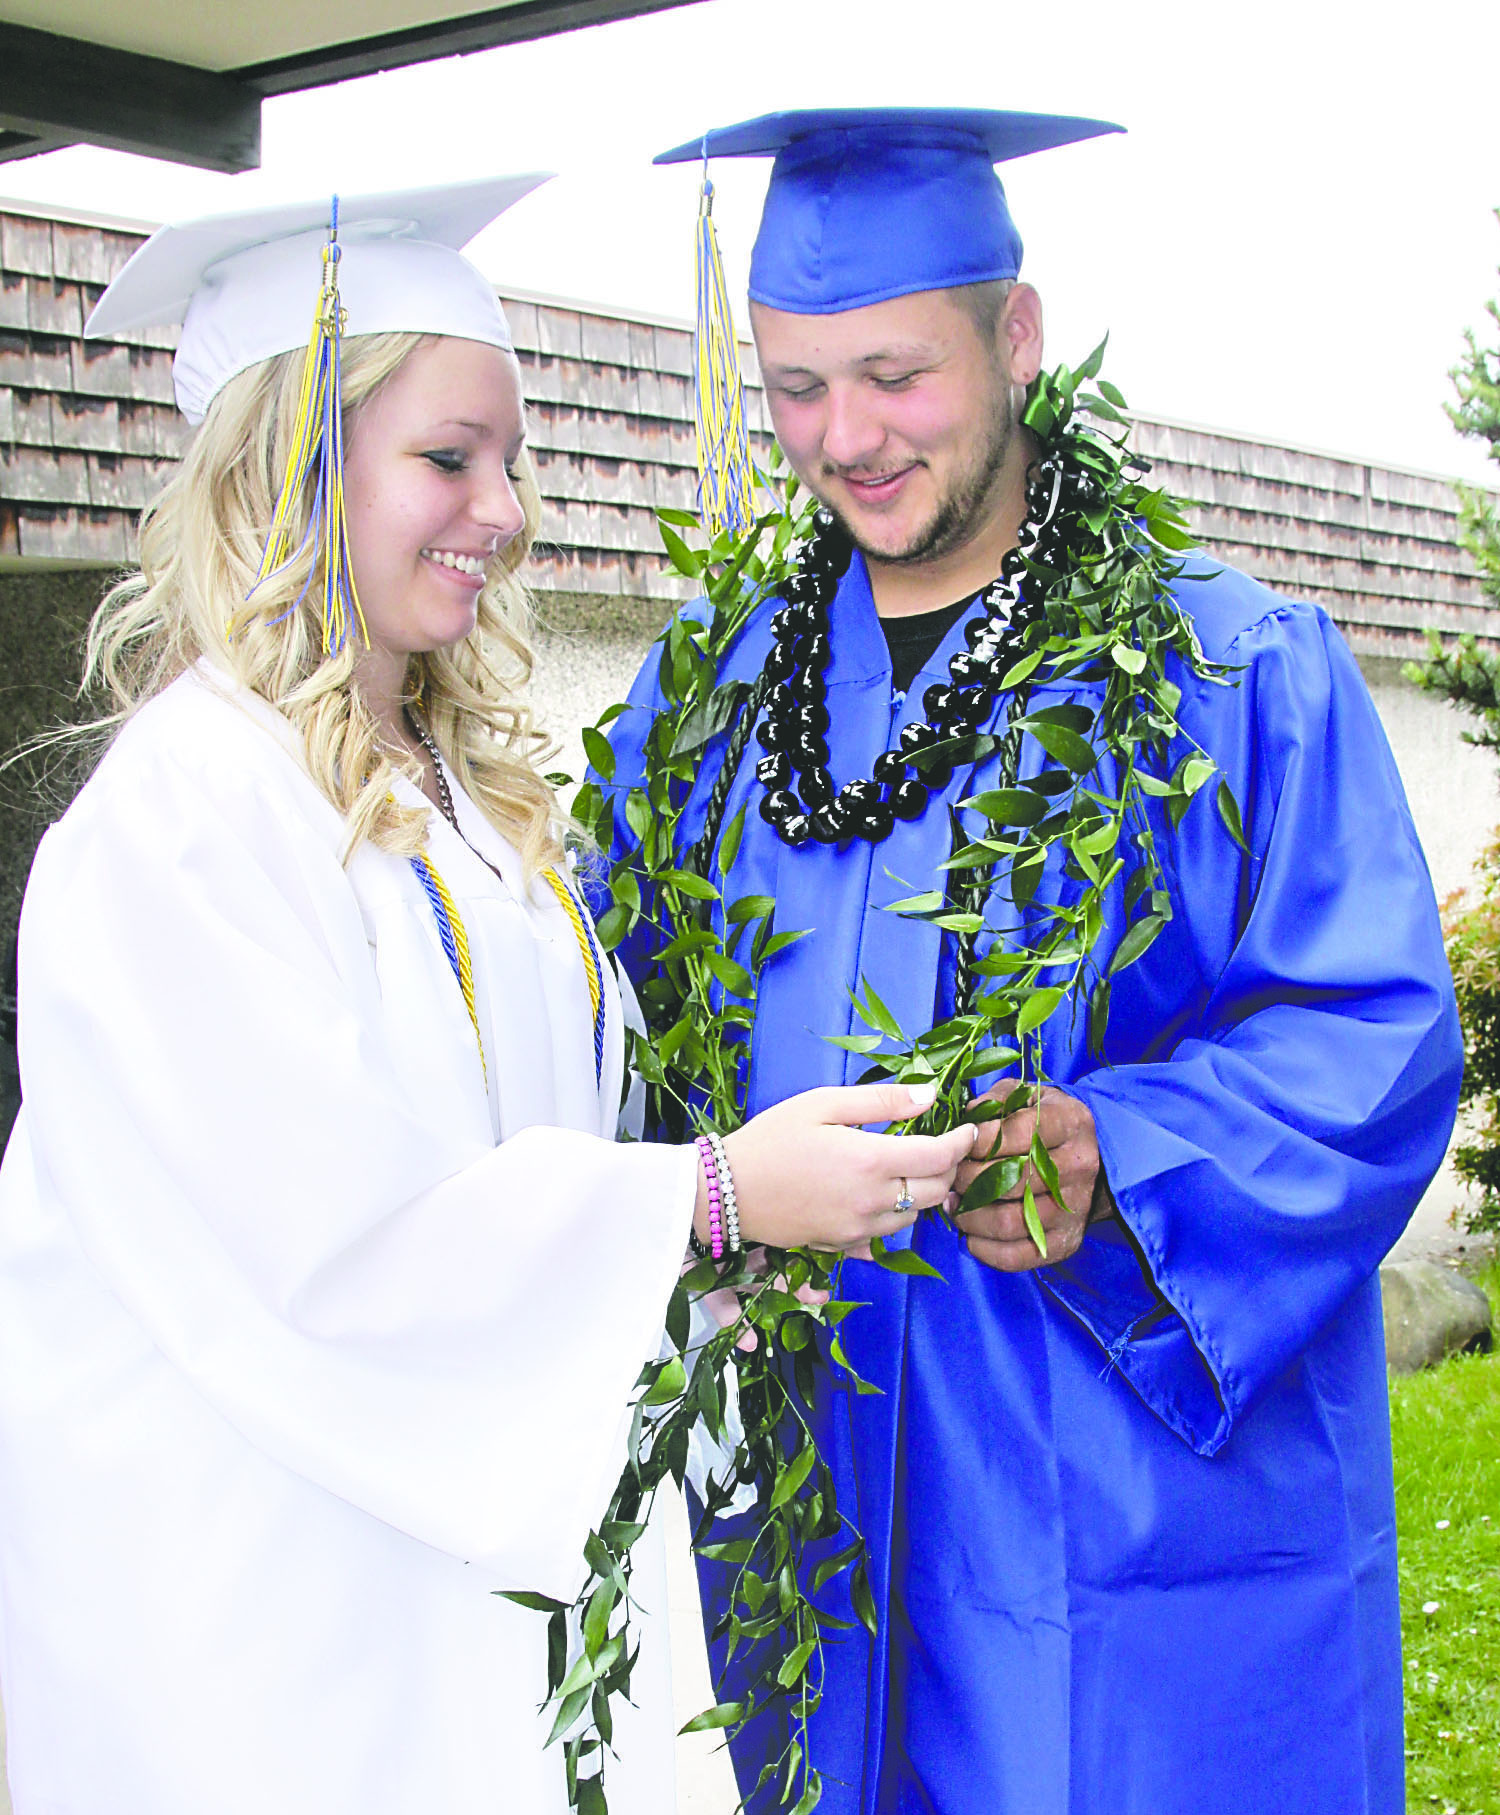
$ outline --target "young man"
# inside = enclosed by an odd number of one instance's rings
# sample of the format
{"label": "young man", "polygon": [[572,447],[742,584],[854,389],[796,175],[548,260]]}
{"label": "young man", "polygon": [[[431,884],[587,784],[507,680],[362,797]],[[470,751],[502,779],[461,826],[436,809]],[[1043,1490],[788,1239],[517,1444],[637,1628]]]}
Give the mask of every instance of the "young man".
{"label": "young man", "polygon": [[[1176,590],[1209,659],[1235,671],[1228,686],[1178,668],[1180,727],[1220,765],[1244,811],[1247,852],[1229,839],[1206,798],[1159,832],[1173,916],[1144,957],[1117,977],[1103,1064],[1077,1028],[1049,1026],[1042,1132],[1061,1176],[1058,1202],[1042,1194],[1043,1257],[1013,1200],[918,1226],[912,1242],[943,1283],[847,1262],[844,1296],[868,1302],[841,1327],[845,1349],[881,1395],[855,1395],[831,1367],[814,1417],[844,1505],[869,1539],[881,1634],[831,1640],[811,1743],[832,1815],[1394,1815],[1403,1805],[1401,1691],[1391,1476],[1377,1268],[1439,1162],[1453,1119],[1461,1050],[1431,888],[1387,745],[1353,661],[1324,613],[1198,561]],[[773,116],[667,153],[778,155],[751,270],[752,323],[777,434],[791,464],[856,546],[829,610],[812,776],[748,755],[734,776],[722,825],[749,803],[729,891],[775,896],[778,929],[812,929],[765,970],[758,990],[749,1108],[863,1070],[824,1036],[859,1030],[849,995],[868,981],[911,1033],[953,1010],[953,940],[882,909],[934,881],[951,848],[950,806],[995,783],[997,758],[924,782],[897,760],[991,605],[1025,521],[1034,442],[1018,414],[1042,360],[1042,320],[992,162],[1105,128],[1008,115],[894,112]],[[616,788],[631,785],[657,695],[652,658],[617,729]],[[769,607],[751,622],[723,668],[724,679],[783,674]],[[750,1792],[774,1737],[753,1722],[735,1746],[741,1786]],[[685,836],[698,837],[724,739],[707,749]],[[1091,698],[1090,682],[1035,686],[1030,701]],[[998,1148],[1025,1151],[1028,1116],[1001,1125]],[[710,1564],[702,1580],[711,1624],[726,1584]]]}

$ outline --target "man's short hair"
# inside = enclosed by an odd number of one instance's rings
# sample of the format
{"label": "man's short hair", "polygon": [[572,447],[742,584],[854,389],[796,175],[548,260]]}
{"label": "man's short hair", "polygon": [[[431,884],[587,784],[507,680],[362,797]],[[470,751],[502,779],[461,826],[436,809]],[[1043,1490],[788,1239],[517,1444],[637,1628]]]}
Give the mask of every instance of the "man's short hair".
{"label": "man's short hair", "polygon": [[981,338],[987,344],[992,343],[996,335],[1006,298],[1014,285],[1014,279],[1000,279],[954,287],[949,292],[955,304],[969,316]]}

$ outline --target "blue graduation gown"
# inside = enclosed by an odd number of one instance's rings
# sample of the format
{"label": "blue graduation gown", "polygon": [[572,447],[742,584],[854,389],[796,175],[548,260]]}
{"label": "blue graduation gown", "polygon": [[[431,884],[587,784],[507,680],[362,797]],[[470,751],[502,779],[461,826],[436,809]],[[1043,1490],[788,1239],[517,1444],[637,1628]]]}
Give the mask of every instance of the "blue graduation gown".
{"label": "blue graduation gown", "polygon": [[[1206,791],[1175,834],[1156,824],[1176,915],[1144,958],[1117,979],[1104,1065],[1089,1057],[1081,1029],[1048,1028],[1048,1072],[1089,1105],[1120,1220],[1094,1224],[1074,1259],[1015,1276],[984,1268],[942,1222],[924,1219],[912,1238],[943,1283],[846,1261],[843,1295],[868,1302],[843,1325],[846,1350],[882,1396],[856,1396],[830,1367],[815,1418],[846,1508],[868,1537],[881,1632],[831,1641],[812,1743],[829,1815],[1392,1815],[1403,1807],[1402,1706],[1391,1465],[1377,1268],[1440,1162],[1454,1117],[1462,1050],[1431,885],[1386,741],[1356,666],[1324,613],[1206,565],[1177,586],[1209,657],[1243,670],[1233,687],[1182,674],[1181,721],[1226,771],[1243,810],[1250,856],[1229,841]],[[848,992],[867,978],[910,1033],[951,1010],[951,952],[935,930],[881,912],[882,905],[931,885],[949,846],[940,802],[881,844],[787,849],[760,819],[751,743],[724,821],[748,798],[745,836],[726,892],[774,895],[778,929],[812,928],[761,981],[749,1091],[751,1112],[811,1086],[854,1080],[867,1064],[821,1036],[854,1030]],[[828,697],[834,779],[868,774],[963,640],[957,625],[905,697],[892,694],[890,663],[858,556],[833,606]],[[614,733],[618,787],[633,781],[656,693],[654,652]],[[753,678],[771,641],[765,611],[746,630],[726,672]],[[763,1719],[734,1748],[742,1788],[751,1788],[774,1737]],[[707,750],[685,834],[696,837],[723,742]],[[953,802],[995,780],[984,766],[953,777]],[[699,1572],[710,1626],[720,1604],[719,1570]],[[1033,704],[1090,698],[1090,689],[1038,688]],[[1059,872],[1043,879],[1042,899],[1069,887]],[[827,1605],[849,1612],[841,1582]]]}

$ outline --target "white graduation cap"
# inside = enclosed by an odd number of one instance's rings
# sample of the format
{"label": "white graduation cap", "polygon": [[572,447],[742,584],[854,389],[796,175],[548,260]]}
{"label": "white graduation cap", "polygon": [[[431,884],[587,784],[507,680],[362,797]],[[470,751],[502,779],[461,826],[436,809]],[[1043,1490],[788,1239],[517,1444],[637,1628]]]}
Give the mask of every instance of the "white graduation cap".
{"label": "white graduation cap", "polygon": [[[323,278],[323,251],[330,235],[331,197],[208,217],[161,228],[137,250],[101,297],[84,330],[90,336],[109,336],[152,325],[183,323],[173,370],[177,403],[191,423],[201,422],[214,396],[229,379],[258,362],[305,346]],[[339,288],[347,336],[408,331],[449,336],[512,349],[511,332],[492,285],[459,251],[495,218],[556,173],[534,172],[338,200]]]}

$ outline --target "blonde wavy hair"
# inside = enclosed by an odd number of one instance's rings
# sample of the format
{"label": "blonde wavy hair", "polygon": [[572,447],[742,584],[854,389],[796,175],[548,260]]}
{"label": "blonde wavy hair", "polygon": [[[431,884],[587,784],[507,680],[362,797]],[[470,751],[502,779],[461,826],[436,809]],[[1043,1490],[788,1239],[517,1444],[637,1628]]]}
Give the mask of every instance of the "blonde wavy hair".
{"label": "blonde wavy hair", "polygon": [[[107,593],[87,633],[84,687],[103,687],[114,708],[84,730],[106,732],[115,729],[202,657],[281,712],[301,736],[307,772],[347,822],[346,859],[364,841],[402,856],[423,846],[427,812],[398,804],[390,789],[394,772],[419,779],[419,765],[384,746],[356,684],[357,638],[336,654],[324,655],[318,586],[307,584],[317,556],[304,549],[251,593],[278,494],[297,410],[304,356],[300,350],[260,363],[234,378],[217,395],[177,471],[141,517],[139,569]],[[539,526],[540,504],[533,467],[524,452],[515,474],[525,529],[489,563],[473,633],[458,644],[411,657],[406,684],[454,775],[488,820],[519,849],[528,876],[560,857],[567,821],[538,765],[551,750],[524,697],[533,669],[531,600],[519,574]],[[354,430],[360,408],[400,370],[424,336],[386,334],[346,339],[341,358],[346,430]],[[291,542],[300,546],[313,496],[310,483]]]}

